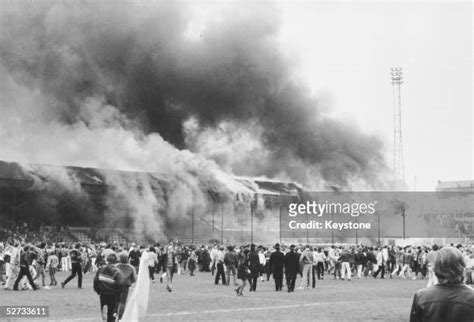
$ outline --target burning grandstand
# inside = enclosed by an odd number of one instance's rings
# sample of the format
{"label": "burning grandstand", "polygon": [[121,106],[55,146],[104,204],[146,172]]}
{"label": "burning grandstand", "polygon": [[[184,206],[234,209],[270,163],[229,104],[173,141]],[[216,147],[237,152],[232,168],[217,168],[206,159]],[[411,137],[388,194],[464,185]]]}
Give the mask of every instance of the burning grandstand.
{"label": "burning grandstand", "polygon": [[[127,228],[136,235],[156,240],[172,236],[205,236],[226,240],[225,232],[233,233],[232,239],[245,239],[253,233],[259,236],[276,234],[278,210],[276,199],[297,196],[302,186],[318,190],[329,184],[344,188],[378,188],[384,185],[386,172],[381,141],[362,132],[353,125],[329,117],[317,97],[310,95],[306,86],[293,77],[293,59],[282,54],[278,43],[279,11],[270,4],[250,7],[227,3],[208,9],[204,18],[195,6],[185,3],[171,5],[160,2],[132,2],[122,6],[93,2],[70,5],[63,2],[44,2],[11,4],[1,12],[0,51],[0,73],[3,81],[0,87],[0,146],[2,197],[2,216],[20,221],[27,217],[42,223],[62,223],[74,226]],[[245,179],[259,177],[275,179]]]}
{"label": "burning grandstand", "polygon": [[[39,165],[22,166],[16,163],[0,162],[0,193],[2,221],[14,221],[45,225],[63,225],[72,226],[71,231],[80,237],[82,233],[90,235],[91,231],[103,231],[111,228],[118,229],[128,239],[166,240],[164,238],[175,238],[192,242],[208,240],[243,241],[253,239],[261,241],[277,239],[280,230],[278,216],[281,215],[282,199],[298,199],[303,189],[296,184],[279,182],[272,180],[243,178],[224,175],[214,178],[214,182],[196,182],[201,186],[199,191],[185,191],[174,178],[164,176],[157,173],[144,173],[73,167],[59,167]],[[153,198],[156,206],[152,209],[140,209],[142,202]],[[136,226],[141,222],[143,226]]]}

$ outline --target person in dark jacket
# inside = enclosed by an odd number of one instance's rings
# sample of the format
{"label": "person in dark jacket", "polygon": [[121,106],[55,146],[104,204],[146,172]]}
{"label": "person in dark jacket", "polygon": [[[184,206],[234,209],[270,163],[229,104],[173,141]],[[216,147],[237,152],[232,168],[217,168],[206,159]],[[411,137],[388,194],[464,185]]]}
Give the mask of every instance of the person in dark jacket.
{"label": "person in dark jacket", "polygon": [[351,279],[351,269],[350,264],[351,254],[348,248],[344,249],[340,255],[339,260],[341,263],[341,280],[345,280],[346,276],[348,281],[352,280]]}
{"label": "person in dark jacket", "polygon": [[104,248],[100,248],[97,252],[97,254],[95,264],[98,269],[101,266],[106,265],[105,259],[102,253],[103,253]]}
{"label": "person in dark jacket", "polygon": [[375,266],[377,262],[377,261],[376,257],[374,253],[374,249],[371,247],[370,247],[367,252],[366,257],[366,267],[364,271],[364,276],[367,277],[369,273],[372,274],[373,274],[375,270]]}
{"label": "person in dark jacket", "polygon": [[272,273],[274,278],[276,291],[280,291],[282,290],[283,278],[284,256],[284,255],[280,250],[280,246],[278,243],[274,245],[275,250],[270,256],[270,265]]}
{"label": "person in dark jacket", "polygon": [[258,253],[256,250],[256,247],[253,243],[251,246],[249,256],[248,254],[250,273],[250,292],[255,291],[256,291],[256,289],[258,278],[260,274],[260,265]]}
{"label": "person in dark jacket", "polygon": [[189,255],[188,260],[187,266],[190,272],[190,276],[194,276],[194,270],[196,269],[197,257],[195,250],[193,246],[191,246]]}
{"label": "person in dark jacket", "polygon": [[226,278],[226,283],[228,286],[230,282],[230,278],[231,274],[232,274],[235,286],[239,286],[238,285],[236,281],[236,271],[238,263],[238,258],[233,246],[229,246],[228,248],[228,252],[225,253],[224,258],[224,263],[226,267],[226,274],[227,274]]}
{"label": "person in dark jacket", "polygon": [[355,255],[355,264],[357,268],[357,276],[359,279],[362,278],[362,272],[364,268],[366,265],[367,259],[362,249],[359,249]]}
{"label": "person in dark jacket", "polygon": [[410,315],[410,322],[420,322],[424,321],[437,322],[470,322],[474,321],[474,290],[463,283],[463,273],[466,266],[461,252],[457,249],[453,247],[446,247],[437,252],[434,259],[433,268],[435,274],[438,280],[438,284],[420,290],[415,294]]}
{"label": "person in dark jacket", "polygon": [[114,253],[110,253],[106,259],[107,265],[103,266],[99,268],[94,279],[93,286],[95,291],[100,297],[100,301],[102,317],[103,321],[111,322],[116,321],[118,305],[124,282],[123,274],[120,271],[115,265],[117,261],[117,255]]}
{"label": "person in dark jacket", "polygon": [[14,283],[13,290],[14,290],[18,291],[18,287],[19,283],[24,276],[26,276],[33,290],[37,290],[38,288],[34,282],[31,275],[29,267],[30,267],[31,263],[30,252],[30,248],[29,246],[25,246],[22,250],[20,247],[21,254],[20,255],[20,271],[18,276]]}
{"label": "person in dark jacket", "polygon": [[210,254],[207,248],[205,247],[203,247],[203,249],[201,253],[202,259],[202,271],[205,272],[211,272],[210,266],[211,260]]}
{"label": "person in dark jacket", "polygon": [[124,282],[122,290],[119,297],[119,302],[117,312],[118,310],[118,315],[119,319],[121,319],[125,308],[126,302],[131,285],[135,283],[137,278],[136,272],[134,267],[129,262],[129,256],[125,253],[120,254],[120,263],[116,264],[116,268],[122,273]]}
{"label": "person in dark jacket", "polygon": [[394,246],[393,246],[389,248],[388,252],[389,258],[387,262],[387,267],[391,280],[393,277],[394,276],[390,273],[393,272],[396,266],[396,252]]}
{"label": "person in dark jacket", "polygon": [[249,249],[242,249],[241,247],[241,250],[239,254],[238,259],[237,278],[241,280],[242,280],[242,284],[238,286],[235,290],[238,296],[243,296],[243,291],[246,285],[247,280],[249,280],[250,276],[249,260],[248,259]]}
{"label": "person in dark jacket", "polygon": [[187,267],[187,263],[189,256],[190,252],[188,248],[186,247],[184,247],[181,252],[179,257],[179,261],[180,269],[181,274],[185,274]]}
{"label": "person in dark jacket", "polygon": [[71,250],[69,254],[71,259],[71,264],[72,270],[71,274],[65,281],[61,283],[62,288],[64,288],[67,283],[71,280],[77,275],[78,277],[78,288],[82,288],[82,274],[81,259],[82,261],[80,249],[81,245],[80,243],[75,244],[75,248]]}
{"label": "person in dark jacket", "polygon": [[132,243],[130,252],[129,252],[128,256],[130,263],[135,269],[136,272],[138,272],[140,261],[141,254],[136,244],[134,243]]}
{"label": "person in dark jacket", "polygon": [[295,245],[290,245],[290,250],[289,252],[285,254],[284,261],[285,273],[286,277],[286,281],[288,289],[288,292],[294,292],[295,284],[297,275],[299,271],[299,255],[295,250]]}

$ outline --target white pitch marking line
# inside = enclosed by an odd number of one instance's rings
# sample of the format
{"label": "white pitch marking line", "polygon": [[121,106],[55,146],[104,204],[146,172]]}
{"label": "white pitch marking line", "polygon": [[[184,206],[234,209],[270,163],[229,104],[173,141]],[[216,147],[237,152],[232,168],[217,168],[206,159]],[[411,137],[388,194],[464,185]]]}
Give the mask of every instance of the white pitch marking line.
{"label": "white pitch marking line", "polygon": [[[174,312],[166,313],[160,313],[146,314],[145,318],[156,317],[164,317],[185,315],[204,314],[224,313],[246,311],[268,310],[275,309],[280,309],[293,308],[313,306],[318,306],[326,303],[318,302],[314,303],[297,304],[291,305],[275,306],[271,306],[248,308],[224,309],[215,310],[195,311]],[[77,318],[66,321],[89,321],[94,320],[93,318]]]}
{"label": "white pitch marking line", "polygon": [[[318,306],[330,304],[339,304],[360,303],[366,301],[334,301],[330,302],[318,302],[298,304],[277,306],[271,306],[259,307],[247,308],[225,309],[214,310],[196,311],[173,312],[167,313],[149,313],[143,318],[160,317],[166,317],[186,315],[204,314],[225,313],[234,312],[251,311],[266,310],[279,309],[294,308],[305,307]],[[59,321],[92,321],[99,320],[96,318],[91,318],[83,317],[85,318],[63,319],[59,319]],[[377,299],[370,299],[371,302],[377,301]],[[384,301],[387,299],[379,299],[379,301]]]}
{"label": "white pitch marking line", "polygon": [[220,313],[224,313],[244,311],[251,311],[264,310],[279,309],[294,308],[312,306],[318,306],[324,303],[316,303],[296,304],[292,305],[274,306],[257,307],[251,308],[247,308],[225,309],[214,310],[196,311],[187,312],[187,311],[182,312],[160,313],[151,314],[147,314],[146,317],[153,317],[183,315],[206,314]]}
{"label": "white pitch marking line", "polygon": [[[294,308],[305,307],[318,306],[330,304],[339,304],[360,303],[365,301],[335,301],[331,302],[318,302],[298,304],[288,305],[259,307],[227,309],[196,311],[173,312],[167,313],[155,313],[147,314],[144,318],[153,317],[159,317],[176,316],[185,315],[204,314],[225,313],[234,312],[251,311],[266,310],[279,309]],[[369,301],[373,302],[374,300],[372,299]],[[252,299],[251,297],[247,299]],[[385,300],[384,298],[380,300]]]}

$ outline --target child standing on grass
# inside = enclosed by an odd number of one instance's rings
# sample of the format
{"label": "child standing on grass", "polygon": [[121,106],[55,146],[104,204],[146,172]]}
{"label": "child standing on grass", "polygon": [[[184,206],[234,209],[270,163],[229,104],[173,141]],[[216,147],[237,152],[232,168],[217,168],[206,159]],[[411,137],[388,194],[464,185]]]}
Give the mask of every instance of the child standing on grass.
{"label": "child standing on grass", "polygon": [[47,266],[46,264],[46,266],[49,272],[50,279],[51,281],[50,286],[57,285],[57,282],[55,276],[57,268],[59,264],[59,260],[58,257],[54,251],[48,254]]}

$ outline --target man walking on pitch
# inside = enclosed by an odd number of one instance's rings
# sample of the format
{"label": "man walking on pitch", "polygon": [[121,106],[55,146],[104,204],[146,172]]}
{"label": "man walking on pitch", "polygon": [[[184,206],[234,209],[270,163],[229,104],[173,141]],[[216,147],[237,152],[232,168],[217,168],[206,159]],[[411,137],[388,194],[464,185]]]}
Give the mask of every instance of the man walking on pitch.
{"label": "man walking on pitch", "polygon": [[300,264],[302,265],[303,269],[303,274],[301,283],[299,289],[308,289],[311,287],[312,281],[311,277],[312,277],[313,255],[309,245],[306,245],[305,249],[301,255],[300,260]]}
{"label": "man walking on pitch", "polygon": [[295,245],[291,245],[290,247],[290,251],[289,252],[285,254],[284,260],[286,280],[287,285],[288,289],[288,292],[294,292],[296,278],[299,270],[299,254],[295,252]]}
{"label": "man walking on pitch", "polygon": [[283,278],[284,256],[284,255],[280,250],[280,246],[278,243],[274,246],[275,250],[270,256],[270,265],[271,269],[275,282],[275,287],[276,291],[280,291],[282,290]]}
{"label": "man walking on pitch", "polygon": [[141,254],[138,247],[137,247],[136,243],[132,243],[130,251],[128,256],[129,258],[130,264],[134,267],[136,272],[138,272],[140,261]]}
{"label": "man walking on pitch", "polygon": [[224,265],[225,254],[224,253],[224,248],[222,245],[215,255],[215,263],[217,270],[217,272],[215,278],[215,282],[216,286],[219,282],[220,277],[221,278],[223,283],[221,284],[226,285],[226,279]]}
{"label": "man walking on pitch", "polygon": [[78,243],[74,246],[76,247],[70,251],[69,255],[71,260],[71,264],[72,270],[71,274],[65,281],[61,283],[62,288],[64,288],[67,283],[71,280],[77,275],[78,277],[78,288],[82,288],[82,273],[81,260],[81,256],[80,249],[81,245],[82,244]]}
{"label": "man walking on pitch", "polygon": [[26,246],[21,250],[20,259],[20,271],[18,276],[14,284],[13,289],[14,290],[19,291],[18,287],[21,280],[22,280],[23,276],[26,276],[33,290],[37,290],[39,286],[36,286],[32,278],[30,271],[31,260],[29,250],[30,246]]}
{"label": "man walking on pitch", "polygon": [[249,262],[249,267],[251,272],[250,281],[250,292],[254,292],[256,291],[257,283],[260,272],[260,261],[258,253],[256,250],[256,246],[253,244],[251,244],[250,252],[248,256]]}

